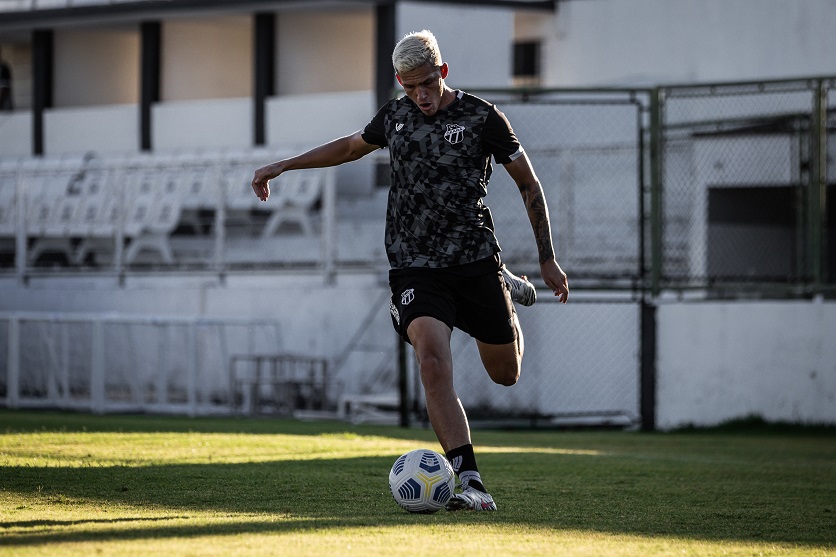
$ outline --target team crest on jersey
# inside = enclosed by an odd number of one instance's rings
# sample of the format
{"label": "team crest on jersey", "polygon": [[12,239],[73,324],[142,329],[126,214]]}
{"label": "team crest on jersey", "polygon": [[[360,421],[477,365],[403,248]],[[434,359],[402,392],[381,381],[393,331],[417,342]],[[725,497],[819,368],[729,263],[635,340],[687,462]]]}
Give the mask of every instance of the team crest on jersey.
{"label": "team crest on jersey", "polygon": [[464,126],[457,124],[446,124],[446,131],[444,135],[445,140],[452,144],[460,143],[463,139],[465,128]]}
{"label": "team crest on jersey", "polygon": [[414,289],[406,289],[401,295],[401,305],[404,306],[409,305],[414,299]]}

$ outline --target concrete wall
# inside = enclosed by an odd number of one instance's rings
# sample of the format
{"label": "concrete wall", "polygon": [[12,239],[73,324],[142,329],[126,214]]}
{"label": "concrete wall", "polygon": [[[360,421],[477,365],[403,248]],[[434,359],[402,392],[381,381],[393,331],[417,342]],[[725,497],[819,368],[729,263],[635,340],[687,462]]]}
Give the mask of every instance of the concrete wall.
{"label": "concrete wall", "polygon": [[472,6],[450,6],[420,2],[399,2],[397,10],[397,40],[409,32],[430,29],[438,40],[443,59],[451,68],[446,82],[453,88],[494,87],[508,87],[511,83],[511,47],[513,40],[514,20],[513,11],[495,8],[479,8]]}
{"label": "concrete wall", "polygon": [[[713,425],[729,419],[758,415],[770,420],[836,424],[836,302],[813,301],[703,302],[665,302],[658,310],[658,367],[657,423],[662,430],[687,425]],[[326,284],[321,274],[275,274],[228,276],[222,285],[215,276],[128,277],[123,288],[113,278],[33,279],[27,287],[19,287],[13,279],[0,279],[0,311],[113,312],[126,314],[278,319],[285,350],[330,358],[340,355],[370,312],[374,315],[366,331],[370,338],[385,345],[393,335],[388,316],[388,290],[378,274],[339,275],[335,284]],[[636,339],[623,331],[636,331],[629,321],[637,319],[636,306],[577,303],[571,305],[549,304],[520,314],[526,334],[525,380],[510,390],[489,383],[476,362],[476,352],[459,366],[458,379],[471,378],[461,397],[470,406],[494,395],[498,405],[529,400],[539,411],[558,412],[598,409],[601,403],[628,409],[637,402],[638,377],[635,368]],[[369,362],[384,355],[385,351],[344,372],[359,381],[370,376]],[[594,358],[607,353],[618,354],[618,369],[607,371],[617,360]],[[557,330],[560,341],[557,349],[548,335]],[[299,296],[299,282],[306,284],[306,296]],[[627,381],[615,390],[614,382]]]}
{"label": "concrete wall", "polygon": [[45,141],[45,150],[47,154],[78,154],[92,151],[101,154],[133,153],[139,149],[138,106],[133,104],[122,105],[102,105],[87,107],[52,109],[47,110],[44,115]]}
{"label": "concrete wall", "polygon": [[[494,7],[450,6],[442,3],[400,2],[397,7],[396,34],[427,28],[434,30],[451,70],[447,83],[456,88],[511,86],[511,46],[515,39],[543,39],[543,86],[588,86],[782,78],[836,73],[836,11],[831,0],[760,0],[598,0],[583,2],[561,2],[556,13],[513,11]],[[219,144],[214,130],[247,119],[247,123],[233,125],[232,132],[220,143],[246,149],[251,143],[251,114],[233,102],[226,114],[220,105],[206,113],[202,100],[251,99],[253,27],[251,13],[205,17],[177,14],[162,21],[162,104],[194,102],[200,121],[191,138],[181,144],[187,125],[154,130],[156,146],[188,148]],[[337,10],[301,9],[277,13],[277,92],[279,97],[373,90],[374,14],[368,6]],[[101,24],[97,26],[55,28],[55,110],[137,104],[139,86],[139,31],[135,24]],[[9,35],[3,55],[12,58],[18,101],[31,89],[30,46]],[[61,154],[63,140],[48,137],[100,131],[99,124],[61,130],[57,119],[45,129],[52,154]],[[18,156],[30,142],[23,134],[8,138],[15,126],[0,126],[0,155]],[[136,141],[132,125],[108,146],[135,149]],[[110,131],[99,138],[81,136],[72,153],[110,137]],[[75,126],[75,118],[67,118],[68,125]]]}
{"label": "concrete wall", "polygon": [[583,86],[693,82],[736,81],[836,74],[836,11],[832,0],[632,0],[562,1],[556,15],[544,31],[544,83],[553,86]]}
{"label": "concrete wall", "polygon": [[[271,273],[261,275],[229,276],[223,284],[214,276],[130,277],[122,288],[118,286],[113,278],[50,279],[33,281],[28,288],[19,288],[6,279],[0,279],[0,311],[65,312],[87,313],[94,312],[149,316],[198,316],[243,319],[270,318],[279,322],[282,345],[274,350],[333,359],[340,355],[362,325],[369,325],[368,341],[386,345],[391,338],[391,351],[395,350],[395,338],[388,312],[388,288],[382,287],[376,274],[340,276],[335,284],[325,284],[322,274],[300,273]],[[364,320],[371,310],[378,315],[370,324]],[[300,284],[305,284],[305,295],[300,295]],[[5,359],[6,347],[0,345],[0,351]],[[372,371],[362,368],[351,373]],[[371,354],[370,358],[379,359],[380,355]]]}
{"label": "concrete wall", "polygon": [[162,26],[162,46],[161,95],[163,101],[175,101],[247,97],[251,95],[253,79],[251,56],[253,39],[251,17],[247,15],[214,17],[202,19],[180,19],[166,20]]}
{"label": "concrete wall", "polygon": [[10,113],[0,113],[0,129],[2,129],[2,133],[0,133],[0,152],[2,156],[15,157],[27,156],[31,154],[32,148],[32,112],[28,111],[17,111]]}
{"label": "concrete wall", "polygon": [[285,148],[298,148],[302,146],[315,145],[332,139],[350,134],[363,128],[371,119],[376,111],[374,95],[371,90],[282,96],[270,98],[267,103],[266,125],[269,145]]}
{"label": "concrete wall", "polygon": [[251,98],[220,98],[186,101],[162,102],[152,106],[152,121],[153,143],[155,150],[161,151],[229,148],[242,150],[252,144],[253,111]]}
{"label": "concrete wall", "polygon": [[836,302],[775,301],[771,302],[716,302],[661,304],[658,315],[658,366],[657,423],[660,428],[669,428],[686,424],[713,425],[729,419],[757,415],[769,420],[811,423],[836,423]]}
{"label": "concrete wall", "polygon": [[55,108],[70,107],[82,107],[134,103],[139,102],[139,34],[136,27],[125,29],[120,28],[100,29],[57,29],[54,38],[54,104]]}
{"label": "concrete wall", "polygon": [[374,70],[373,63],[375,23],[371,9],[352,10],[283,12],[278,16],[276,61],[277,91],[278,95],[297,95],[313,93],[327,93],[347,91],[372,90],[374,81]]}

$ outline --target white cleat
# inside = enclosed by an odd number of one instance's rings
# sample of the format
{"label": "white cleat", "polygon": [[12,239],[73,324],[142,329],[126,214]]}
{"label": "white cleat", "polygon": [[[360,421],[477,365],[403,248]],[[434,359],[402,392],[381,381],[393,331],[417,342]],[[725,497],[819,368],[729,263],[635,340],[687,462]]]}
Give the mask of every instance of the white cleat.
{"label": "white cleat", "polygon": [[502,265],[501,271],[506,285],[509,287],[512,300],[524,306],[532,306],[536,301],[537,296],[535,287],[524,277],[519,277],[510,272],[505,265]]}
{"label": "white cleat", "polygon": [[461,493],[453,495],[446,505],[446,510],[451,511],[463,510],[484,511],[496,511],[497,508],[492,496],[484,492],[468,487]]}

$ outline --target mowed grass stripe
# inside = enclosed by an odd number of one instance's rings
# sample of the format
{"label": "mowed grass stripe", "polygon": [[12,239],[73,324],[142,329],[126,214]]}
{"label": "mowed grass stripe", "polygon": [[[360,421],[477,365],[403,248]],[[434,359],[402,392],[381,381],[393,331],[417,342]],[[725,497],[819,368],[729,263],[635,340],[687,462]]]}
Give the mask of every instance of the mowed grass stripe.
{"label": "mowed grass stripe", "polygon": [[446,513],[413,516],[398,509],[388,492],[387,474],[396,456],[420,446],[440,450],[431,430],[263,419],[179,418],[143,416],[98,416],[69,413],[0,411],[0,553],[19,555],[132,555],[152,553],[176,555],[430,555],[443,551],[533,555],[832,555],[836,549],[836,440],[833,431],[776,430],[650,434],[615,432],[474,431],[480,467],[500,509],[498,513]]}

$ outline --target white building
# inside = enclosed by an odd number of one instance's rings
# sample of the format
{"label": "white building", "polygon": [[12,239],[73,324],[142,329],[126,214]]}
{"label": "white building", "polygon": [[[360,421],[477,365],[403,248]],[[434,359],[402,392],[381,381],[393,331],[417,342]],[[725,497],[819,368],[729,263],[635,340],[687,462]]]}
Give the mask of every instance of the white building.
{"label": "white building", "polygon": [[[514,83],[513,53],[517,44],[517,71],[536,72],[535,83],[547,87],[648,86],[660,84],[779,79],[836,74],[836,9],[830,0],[600,0],[456,2],[356,1],[299,2],[295,1],[48,1],[0,2],[0,55],[12,66],[15,113],[3,115],[0,155],[58,154],[94,151],[102,153],[211,147],[244,148],[255,145],[283,146],[310,142],[362,125],[394,86],[389,58],[392,43],[406,32],[427,27],[436,32],[452,70],[450,83],[463,87],[507,87]],[[300,122],[298,117],[340,105],[339,115]],[[209,109],[214,118],[201,117]]]}
{"label": "white building", "polygon": [[[476,90],[531,86],[550,88],[651,88],[659,85],[794,79],[836,75],[836,4],[831,0],[510,0],[439,2],[384,0],[273,1],[189,0],[0,0],[0,58],[11,66],[13,111],[0,113],[0,176],[12,177],[25,167],[39,177],[92,175],[91,157],[109,172],[123,167],[125,190],[142,186],[137,169],[178,167],[191,169],[240,166],[244,173],[263,160],[352,132],[364,126],[396,86],[389,59],[395,40],[407,32],[428,27],[436,33],[450,69],[449,85]],[[178,263],[200,261],[198,272],[182,266],[161,275],[83,271],[78,273],[22,272],[21,252],[67,243],[59,233],[52,243],[22,242],[12,219],[5,235],[0,210],[0,242],[13,253],[0,271],[0,311],[95,312],[153,315],[274,318],[281,324],[283,346],[343,363],[343,392],[356,380],[368,391],[371,378],[357,379],[363,368],[379,366],[374,357],[356,355],[349,344],[369,315],[371,336],[390,336],[385,312],[378,323],[369,309],[386,298],[379,239],[385,193],[373,160],[338,169],[339,219],[324,210],[298,221],[302,230],[330,230],[329,240],[297,234],[256,244],[247,239],[246,221],[219,243],[214,238],[170,238]],[[695,303],[664,295],[659,300],[654,409],[659,427],[712,423],[753,413],[775,420],[836,423],[836,307],[826,299]],[[635,418],[643,411],[638,377],[638,310],[623,312],[622,299],[615,305],[583,304],[557,315],[552,305],[530,316],[528,326],[535,330],[558,330],[562,342],[579,346],[592,336],[609,346],[624,342],[607,363],[588,364],[599,345],[565,358],[556,366],[576,380],[553,376],[545,363],[553,360],[548,339],[527,344],[533,380],[510,395],[487,390],[462,396],[466,403],[529,406],[551,416],[618,409]],[[213,274],[219,255],[242,264],[257,262],[266,249],[280,262],[302,265],[286,271],[263,267]],[[205,208],[180,201],[174,214],[205,228]],[[0,201],[5,203],[28,186],[10,179],[0,184]],[[303,267],[333,255],[333,266],[349,273]],[[598,322],[588,316],[592,306],[605,309]],[[615,381],[624,385],[614,394],[588,395],[607,391]],[[622,358],[629,362],[617,371],[605,370]],[[136,256],[117,249],[113,261]],[[829,89],[825,104],[835,106],[836,93]],[[164,254],[169,244],[148,244]],[[300,280],[312,293],[299,296]],[[570,172],[561,166],[559,177],[570,180]],[[553,213],[565,216],[558,201]]]}

